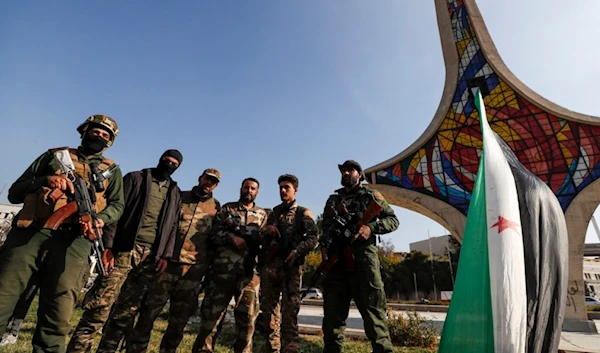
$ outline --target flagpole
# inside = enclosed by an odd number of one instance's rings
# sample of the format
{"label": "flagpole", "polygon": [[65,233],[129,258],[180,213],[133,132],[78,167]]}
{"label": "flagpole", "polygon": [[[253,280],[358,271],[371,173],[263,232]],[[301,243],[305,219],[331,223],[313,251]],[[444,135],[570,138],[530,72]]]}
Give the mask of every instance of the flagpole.
{"label": "flagpole", "polygon": [[443,232],[443,234],[447,234],[447,235],[449,238],[446,248],[447,248],[448,256],[449,268],[451,276],[452,290],[454,289],[454,277],[452,264],[450,247],[450,243],[452,240],[452,235],[446,228],[442,226]]}
{"label": "flagpole", "polygon": [[413,272],[414,281],[415,291],[415,300],[418,301],[419,299],[418,300],[418,295],[417,282],[416,273]]}
{"label": "flagpole", "polygon": [[431,243],[431,239],[429,231],[429,228],[428,230],[428,235],[430,252],[431,260],[431,268],[432,272],[433,286],[435,301],[439,300],[438,299],[437,294],[437,289],[435,279],[434,269],[433,262],[433,256]]}
{"label": "flagpole", "polygon": [[448,245],[447,249],[448,253],[448,258],[450,273],[451,275],[452,289],[454,289],[454,278],[452,264],[451,259],[451,255],[450,248]]}

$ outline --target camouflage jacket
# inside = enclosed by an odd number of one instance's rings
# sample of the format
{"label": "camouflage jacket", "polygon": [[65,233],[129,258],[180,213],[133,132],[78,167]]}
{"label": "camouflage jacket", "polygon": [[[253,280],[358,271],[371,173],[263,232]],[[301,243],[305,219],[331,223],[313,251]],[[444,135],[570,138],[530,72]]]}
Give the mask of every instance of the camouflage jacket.
{"label": "camouflage jacket", "polygon": [[[299,206],[296,200],[290,205],[284,205],[283,203],[275,207],[269,217],[267,224],[277,226],[281,236],[291,235],[290,243],[292,244],[293,248],[297,250],[299,255],[304,256],[317,247],[318,243],[318,230],[311,212],[309,208],[303,208],[303,214],[297,216],[302,217],[302,222],[297,222],[296,218],[296,214]],[[267,253],[269,248],[281,240],[281,238],[270,241],[266,240]],[[277,255],[287,257],[288,254],[281,254]],[[289,249],[288,252],[294,249]]]}
{"label": "camouflage jacket", "polygon": [[373,244],[376,242],[375,234],[386,234],[394,231],[399,227],[399,222],[393,210],[380,192],[370,189],[362,185],[360,185],[348,192],[343,188],[336,190],[336,194],[332,194],[328,199],[323,214],[322,229],[325,230],[331,227],[333,219],[332,216],[332,205],[334,208],[343,200],[347,201],[358,200],[359,202],[366,203],[365,207],[373,200],[380,204],[384,208],[377,217],[366,225],[371,229],[372,236],[367,241],[356,241],[352,247],[358,247],[364,245],[364,243]]}
{"label": "camouflage jacket", "polygon": [[[239,273],[249,270],[245,268],[244,261],[249,254],[252,244],[247,244],[246,250],[238,250],[233,244],[233,235],[239,236],[231,225],[231,217],[235,218],[238,226],[242,227],[251,225],[258,228],[258,232],[262,233],[267,223],[267,214],[265,210],[259,207],[254,204],[252,208],[246,209],[239,201],[225,204],[214,219],[212,230],[209,237],[211,243],[215,248],[215,253],[212,265],[228,272]],[[257,264],[253,261],[253,267]]]}
{"label": "camouflage jacket", "polygon": [[182,203],[177,235],[177,242],[175,246],[176,252],[173,257],[174,261],[185,264],[209,264],[209,252],[208,239],[212,226],[213,221],[217,213],[221,208],[219,201],[214,198],[212,194],[202,199],[196,192],[197,186],[190,191],[185,191],[181,193]]}

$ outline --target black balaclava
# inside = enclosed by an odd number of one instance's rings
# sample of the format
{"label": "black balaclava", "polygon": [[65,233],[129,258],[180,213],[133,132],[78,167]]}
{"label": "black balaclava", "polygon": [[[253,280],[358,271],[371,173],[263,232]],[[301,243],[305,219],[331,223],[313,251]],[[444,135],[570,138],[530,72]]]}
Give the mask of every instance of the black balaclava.
{"label": "black balaclava", "polygon": [[158,164],[156,168],[154,169],[153,176],[157,179],[161,181],[165,180],[171,176],[178,167],[172,164],[168,161],[162,158],[167,157],[172,157],[176,159],[179,163],[181,165],[183,158],[181,153],[176,150],[172,149],[164,152],[161,156]]}

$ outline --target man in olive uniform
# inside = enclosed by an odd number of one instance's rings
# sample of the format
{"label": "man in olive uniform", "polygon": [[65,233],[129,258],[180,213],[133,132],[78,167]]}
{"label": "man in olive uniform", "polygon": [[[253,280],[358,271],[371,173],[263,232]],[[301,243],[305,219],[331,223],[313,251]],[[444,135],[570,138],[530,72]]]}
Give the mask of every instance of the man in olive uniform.
{"label": "man in olive uniform", "polygon": [[210,270],[208,283],[200,311],[201,322],[199,332],[191,352],[213,352],[213,340],[219,323],[222,319],[230,301],[234,297],[236,301],[234,312],[236,327],[236,340],[233,346],[234,353],[251,353],[255,321],[258,314],[258,287],[260,281],[256,271],[256,260],[262,241],[260,236],[266,225],[267,215],[263,208],[257,207],[254,201],[259,191],[259,182],[253,178],[246,178],[242,183],[239,201],[225,204],[215,218],[209,239],[211,246],[215,246],[215,253]]}
{"label": "man in olive uniform", "polygon": [[[376,202],[383,208],[376,218],[359,228],[350,247],[355,259],[353,272],[348,271],[348,263],[343,255],[326,276],[324,283],[324,317],[322,326],[324,335],[324,353],[343,352],[344,331],[352,298],[363,319],[365,332],[370,341],[374,353],[391,353],[393,350],[386,319],[386,301],[376,243],[376,235],[390,233],[398,228],[399,222],[392,209],[380,193],[360,185],[364,177],[361,166],[355,161],[349,160],[338,166],[342,176],[341,182],[344,187],[328,198],[324,211],[322,225],[324,232],[333,225],[335,210],[341,202],[347,203],[354,202],[359,205],[362,213],[372,201]],[[322,248],[322,257],[327,260],[327,250]]]}
{"label": "man in olive uniform", "polygon": [[282,203],[274,208],[268,221],[268,225],[265,231],[265,263],[260,272],[261,278],[261,305],[264,328],[263,334],[265,338],[265,352],[278,352],[295,353],[299,352],[300,346],[297,318],[299,312],[301,297],[300,292],[302,272],[300,265],[304,264],[305,256],[318,245],[318,230],[310,209],[299,206],[295,198],[298,188],[298,179],[295,175],[286,174],[279,177],[278,181],[280,196]]}
{"label": "man in olive uniform", "polygon": [[173,257],[181,206],[181,191],[170,175],[182,164],[182,155],[176,150],[168,150],[161,156],[158,166],[150,171],[134,174],[132,178],[131,194],[126,192],[126,205],[131,205],[132,213],[125,214],[119,222],[112,245],[114,249],[131,249],[131,262],[133,267],[129,272],[110,311],[108,319],[102,330],[102,338],[96,352],[115,352],[121,341],[131,333],[135,317],[144,300],[150,286],[167,268],[168,262]]}
{"label": "man in olive uniform", "polygon": [[[55,230],[43,228],[45,223],[54,211],[60,211],[69,201],[67,197],[74,193],[74,185],[61,171],[53,153],[63,149],[72,159],[76,174],[89,185],[89,173],[93,164],[102,172],[112,168],[115,162],[101,155],[103,151],[112,145],[118,133],[118,126],[114,120],[104,115],[93,115],[77,128],[82,138],[81,146],[76,149],[62,148],[50,150],[39,157],[10,188],[8,198],[11,203],[25,203],[1,255],[0,266],[0,336],[4,331],[20,296],[24,292],[31,277],[36,275],[39,279],[40,294],[37,325],[32,341],[34,352],[65,352],[65,339],[71,327],[70,322],[78,295],[85,283],[89,270],[89,258],[91,250],[91,242],[82,236],[94,225],[82,222],[76,214],[68,218]],[[97,192],[97,200],[94,206],[99,217],[95,225],[98,229],[118,221],[124,208],[122,175],[119,168],[114,168],[110,177],[103,182],[104,191]]]}
{"label": "man in olive uniform", "polygon": [[140,310],[139,317],[131,335],[127,338],[126,349],[128,353],[139,353],[146,352],[155,320],[162,310],[166,303],[170,299],[169,319],[166,331],[162,338],[160,349],[160,353],[175,353],[184,335],[184,330],[189,318],[196,312],[202,282],[210,263],[210,256],[208,246],[208,238],[213,220],[220,208],[220,202],[213,197],[213,191],[217,186],[221,177],[220,172],[212,167],[205,170],[199,178],[198,183],[191,191],[182,191],[182,204],[177,236],[176,255],[169,263],[166,272],[157,279],[150,288],[145,304]]}
{"label": "man in olive uniform", "polygon": [[33,275],[28,285],[24,292],[21,295],[11,318],[11,326],[0,342],[0,347],[6,345],[13,344],[17,342],[19,332],[33,300],[37,294],[39,288],[37,284],[38,282]]}
{"label": "man in olive uniform", "polygon": [[[32,302],[36,296],[39,289],[37,276],[33,275],[30,280],[25,290],[21,295],[16,305],[10,321],[11,321],[11,325],[0,342],[0,347],[16,343],[18,339],[18,335],[24,320]],[[3,247],[3,239],[0,243],[0,254]],[[7,231],[7,233],[10,229],[10,226]]]}
{"label": "man in olive uniform", "polygon": [[[123,177],[125,209],[119,221],[106,229],[104,235],[104,259],[112,269],[106,277],[98,276],[92,288],[87,292],[82,304],[84,312],[71,338],[67,349],[68,353],[83,353],[90,350],[95,336],[107,322],[111,308],[119,295],[122,286],[131,271],[135,271],[142,263],[153,267],[155,261],[170,257],[169,242],[175,234],[180,205],[180,190],[171,175],[179,166],[182,161],[182,154],[176,150],[167,150],[162,154],[156,167],[128,173]],[[149,256],[153,248],[156,256]]]}

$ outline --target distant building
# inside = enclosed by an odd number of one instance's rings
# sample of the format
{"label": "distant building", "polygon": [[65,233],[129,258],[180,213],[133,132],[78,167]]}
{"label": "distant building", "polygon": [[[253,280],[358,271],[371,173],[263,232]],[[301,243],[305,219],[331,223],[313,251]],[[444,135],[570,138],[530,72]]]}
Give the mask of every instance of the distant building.
{"label": "distant building", "polygon": [[592,297],[600,298],[600,258],[592,259],[584,258],[583,263],[584,281]]}
{"label": "distant building", "polygon": [[415,242],[409,244],[410,251],[419,251],[426,254],[431,254],[434,256],[447,256],[448,248],[449,247],[450,235],[443,235],[445,236],[432,237],[426,240]]}
{"label": "distant building", "polygon": [[23,205],[14,205],[0,204],[0,223],[9,222],[11,222],[12,218],[21,210],[22,206]]}
{"label": "distant building", "polygon": [[14,206],[16,205],[10,205],[0,204],[0,244],[1,246],[4,242],[7,234],[10,229],[11,224],[14,217],[21,209],[23,205]]}

